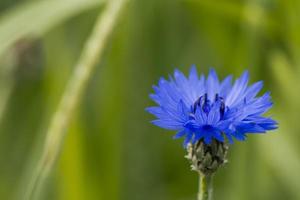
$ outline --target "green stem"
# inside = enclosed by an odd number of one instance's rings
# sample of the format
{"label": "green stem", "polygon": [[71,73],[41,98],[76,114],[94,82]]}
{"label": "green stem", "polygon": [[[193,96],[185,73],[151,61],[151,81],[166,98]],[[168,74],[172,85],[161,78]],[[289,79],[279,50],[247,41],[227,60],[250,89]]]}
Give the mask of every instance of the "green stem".
{"label": "green stem", "polygon": [[98,61],[99,62],[104,50],[106,44],[116,22],[117,18],[125,4],[126,0],[109,0],[107,2],[106,9],[99,16],[96,22],[93,30],[82,51],[81,55],[70,79],[67,84],[65,91],[60,101],[57,109],[53,116],[47,132],[43,152],[38,161],[37,166],[29,183],[24,199],[31,200],[35,198],[52,168],[59,154],[61,145],[65,135],[65,131],[72,115],[79,102],[88,82],[92,75]]}
{"label": "green stem", "polygon": [[212,200],[213,189],[212,184],[212,175],[204,175],[199,173],[199,185],[198,200]]}

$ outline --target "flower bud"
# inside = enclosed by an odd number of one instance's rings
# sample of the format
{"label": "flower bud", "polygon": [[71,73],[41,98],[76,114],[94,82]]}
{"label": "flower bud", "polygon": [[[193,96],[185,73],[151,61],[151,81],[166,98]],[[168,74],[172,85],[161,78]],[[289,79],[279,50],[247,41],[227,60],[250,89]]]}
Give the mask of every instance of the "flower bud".
{"label": "flower bud", "polygon": [[197,171],[205,175],[210,175],[214,173],[221,166],[227,162],[226,158],[228,147],[227,143],[216,141],[218,140],[214,140],[209,144],[205,144],[203,140],[200,140],[194,144],[189,143],[188,147],[187,148],[188,153],[185,157],[191,162],[191,166],[192,170]]}

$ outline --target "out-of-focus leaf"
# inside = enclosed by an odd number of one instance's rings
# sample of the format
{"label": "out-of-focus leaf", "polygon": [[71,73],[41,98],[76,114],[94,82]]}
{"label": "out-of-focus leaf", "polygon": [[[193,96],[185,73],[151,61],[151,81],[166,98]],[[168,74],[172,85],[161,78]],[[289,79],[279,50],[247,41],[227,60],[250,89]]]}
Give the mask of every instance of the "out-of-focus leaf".
{"label": "out-of-focus leaf", "polygon": [[259,141],[261,149],[260,151],[262,155],[264,160],[267,161],[270,166],[274,169],[275,173],[282,182],[286,190],[291,192],[290,193],[294,198],[292,199],[300,199],[300,194],[299,192],[300,188],[299,184],[300,174],[296,172],[298,172],[300,168],[300,162],[299,157],[297,153],[296,143],[290,139],[288,134],[291,130],[280,127],[276,134],[272,134],[271,138],[266,138],[261,137]]}
{"label": "out-of-focus leaf", "polygon": [[295,68],[293,72],[293,69],[291,65],[286,57],[282,52],[278,51],[275,51],[271,53],[270,59],[271,73],[272,71],[274,77],[277,82],[280,89],[286,99],[290,103],[294,106],[298,107],[298,96],[299,98],[298,92],[300,88],[299,89],[299,84],[296,70]]}
{"label": "out-of-focus leaf", "polygon": [[197,0],[186,0],[186,2],[195,8],[193,9],[199,11],[200,8],[203,11],[211,13],[213,15],[217,15],[223,18],[231,20],[238,23],[246,23],[247,26],[259,28],[263,30],[268,30],[268,32],[272,32],[278,28],[278,24],[274,20],[268,16],[264,10],[264,7],[256,3],[249,3],[245,4],[237,3],[230,1],[221,1],[216,4],[215,2],[207,0],[195,1]]}
{"label": "out-of-focus leaf", "polygon": [[297,65],[299,69],[300,66],[300,62],[299,55],[300,51],[299,47],[300,43],[300,36],[299,38],[300,30],[300,21],[298,20],[300,16],[299,14],[300,2],[298,1],[278,1],[278,7],[280,7],[280,11],[283,15],[284,13],[284,18],[282,20],[281,24],[284,24],[284,32],[285,36],[284,38],[291,54],[293,60]]}
{"label": "out-of-focus leaf", "polygon": [[0,55],[11,45],[15,42],[20,38],[33,35],[38,36],[43,34],[49,30],[54,26],[75,15],[85,10],[101,5],[105,1],[101,0],[43,0],[38,2],[36,1],[30,2],[19,6],[10,11],[9,11],[0,18]]}

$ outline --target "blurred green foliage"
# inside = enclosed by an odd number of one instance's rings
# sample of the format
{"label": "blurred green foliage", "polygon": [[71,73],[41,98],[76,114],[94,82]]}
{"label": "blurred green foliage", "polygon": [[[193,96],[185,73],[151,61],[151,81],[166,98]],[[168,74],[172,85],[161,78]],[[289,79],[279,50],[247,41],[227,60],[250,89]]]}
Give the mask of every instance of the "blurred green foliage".
{"label": "blurred green foliage", "polygon": [[[254,137],[250,136],[246,142],[237,142],[230,148],[229,163],[215,175],[215,199],[230,200],[279,200],[300,199],[300,157],[299,137],[300,97],[300,1],[292,0],[225,0],[219,1],[201,0],[131,0],[115,30],[107,47],[103,61],[99,64],[80,105],[72,119],[60,157],[39,199],[52,200],[118,200],[153,200],[195,200],[197,189],[197,174],[189,170],[189,164],[183,157],[185,153],[180,141],[171,140],[172,133],[155,127],[148,122],[153,118],[143,110],[153,104],[148,98],[152,84],[156,83],[160,76],[167,76],[177,67],[187,73],[190,64],[197,64],[199,71],[207,72],[209,67],[214,66],[223,77],[228,74],[239,75],[245,68],[250,70],[252,81],[261,79],[265,80],[265,88],[272,91],[275,104],[271,115],[279,121],[280,130]],[[38,1],[2,0],[0,4],[0,121],[0,199],[22,199],[32,168],[41,152],[46,130],[86,39],[91,31],[97,15],[102,9],[103,1],[89,0]]]}

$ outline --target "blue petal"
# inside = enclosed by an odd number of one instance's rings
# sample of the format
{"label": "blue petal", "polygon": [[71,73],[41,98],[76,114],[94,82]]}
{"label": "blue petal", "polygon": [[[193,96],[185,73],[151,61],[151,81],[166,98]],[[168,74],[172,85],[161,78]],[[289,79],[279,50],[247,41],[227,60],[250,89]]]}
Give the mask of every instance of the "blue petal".
{"label": "blue petal", "polygon": [[270,118],[267,118],[259,116],[250,116],[245,119],[246,120],[250,122],[256,123],[261,127],[266,130],[273,130],[277,128],[278,128],[278,123],[274,120]]}
{"label": "blue petal", "polygon": [[155,94],[150,94],[149,96],[153,101],[159,105],[161,105],[161,101],[159,97]]}
{"label": "blue petal", "polygon": [[247,100],[248,101],[253,99],[259,92],[262,89],[263,85],[263,81],[258,81],[260,82],[257,82],[252,85],[246,90],[245,97]]}
{"label": "blue petal", "polygon": [[246,139],[246,135],[243,133],[236,132],[232,132],[231,135],[236,138],[236,139],[240,141],[244,141]]}
{"label": "blue petal", "polygon": [[236,80],[234,85],[226,98],[225,102],[226,106],[230,107],[234,107],[236,105],[241,101],[244,99],[244,93],[247,87],[249,76],[249,75],[248,71],[245,71],[240,78]]}
{"label": "blue petal", "polygon": [[278,128],[278,125],[276,124],[257,124],[266,130],[274,130]]}
{"label": "blue petal", "polygon": [[206,135],[204,138],[204,143],[206,144],[210,144],[212,140],[212,136],[210,135]]}
{"label": "blue petal", "polygon": [[173,138],[173,139],[177,139],[182,137],[186,135],[186,130],[184,130],[186,129],[182,130],[178,132],[176,132],[178,133],[174,135]]}
{"label": "blue petal", "polygon": [[254,123],[242,123],[242,122],[237,126],[237,130],[241,133],[265,133],[265,129],[264,129],[258,125]]}
{"label": "blue petal", "polygon": [[211,109],[208,115],[207,122],[207,124],[212,125],[217,124],[215,123],[219,122],[220,118],[220,106],[218,102],[216,102]]}
{"label": "blue petal", "polygon": [[190,142],[193,136],[193,133],[192,132],[188,132],[184,141],[183,145],[186,149],[187,146]]}
{"label": "blue petal", "polygon": [[193,145],[194,144],[200,140],[204,137],[204,134],[201,132],[196,132],[194,135],[193,139],[192,140]]}
{"label": "blue petal", "polygon": [[272,106],[273,104],[271,101],[270,93],[268,92],[261,97],[257,98],[254,99],[245,106],[244,107],[244,115],[250,116],[248,115],[259,115],[263,114],[269,110]]}
{"label": "blue petal", "polygon": [[[204,85],[199,81],[197,80],[196,82],[193,78],[192,80],[186,78],[183,73],[176,69],[174,73],[175,81],[175,83],[171,83],[176,87],[178,93],[180,94],[181,98],[186,104],[187,105],[192,105],[199,97],[204,91]],[[193,71],[192,76],[194,76],[195,75]]]}
{"label": "blue petal", "polygon": [[226,132],[223,133],[226,135],[226,136],[229,142],[229,144],[233,144],[233,139],[230,133]]}
{"label": "blue petal", "polygon": [[230,120],[221,120],[223,121],[219,121],[216,126],[220,131],[225,132],[232,123],[232,121]]}
{"label": "blue petal", "polygon": [[191,120],[187,121],[184,125],[184,127],[192,131],[195,131],[199,129],[200,127],[201,129],[202,124],[200,124],[194,120]]}
{"label": "blue petal", "polygon": [[195,114],[195,118],[196,122],[200,124],[200,125],[208,123],[207,122],[207,116],[206,114],[201,107],[198,107],[196,110]]}
{"label": "blue petal", "polygon": [[190,69],[189,75],[189,79],[192,83],[196,83],[198,80],[198,75],[197,70],[195,65],[192,65],[192,67]]}
{"label": "blue petal", "polygon": [[175,69],[174,73],[174,77],[177,84],[177,85],[182,86],[187,86],[187,79],[183,73],[177,69]]}
{"label": "blue petal", "polygon": [[208,95],[208,99],[211,101],[214,101],[216,93],[217,94],[219,94],[220,90],[220,87],[218,77],[216,71],[214,69],[210,69],[208,77],[206,83],[206,91]]}
{"label": "blue petal", "polygon": [[232,80],[232,76],[230,76],[232,75],[228,76],[224,79],[220,85],[220,96],[224,98],[226,98],[228,94],[232,87],[232,83],[231,85]]}
{"label": "blue petal", "polygon": [[154,120],[150,122],[157,126],[170,130],[178,130],[182,128],[183,127],[182,124],[177,122],[173,120],[164,120],[156,119],[158,120]]}
{"label": "blue petal", "polygon": [[216,129],[213,133],[214,138],[219,141],[222,142],[224,142],[224,137],[223,137],[221,132],[217,130]]}

